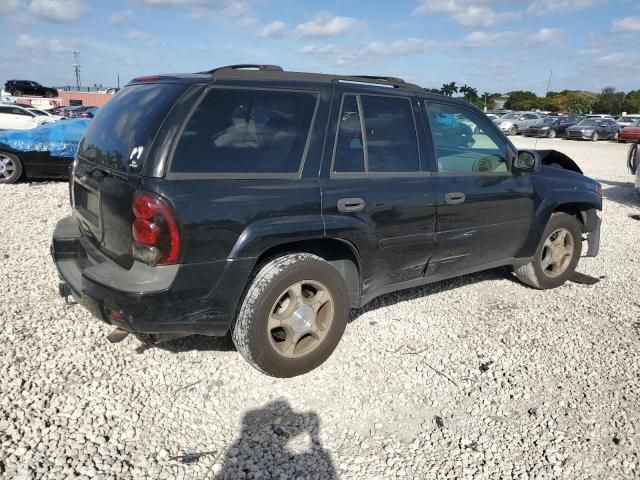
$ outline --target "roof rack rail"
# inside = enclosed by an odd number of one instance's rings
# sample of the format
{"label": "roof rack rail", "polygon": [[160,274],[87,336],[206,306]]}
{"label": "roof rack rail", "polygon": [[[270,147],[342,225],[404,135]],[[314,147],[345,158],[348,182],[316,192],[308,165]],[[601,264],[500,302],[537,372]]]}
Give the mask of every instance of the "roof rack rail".
{"label": "roof rack rail", "polygon": [[352,77],[357,78],[361,78],[371,80],[376,80],[385,81],[391,83],[395,83],[402,84],[407,83],[406,81],[400,78],[396,77],[383,76],[365,75],[349,75]]}
{"label": "roof rack rail", "polygon": [[240,70],[245,69],[265,71],[283,71],[283,68],[277,65],[263,64],[237,64],[233,65],[224,66],[198,73],[213,74],[218,71],[223,70]]}

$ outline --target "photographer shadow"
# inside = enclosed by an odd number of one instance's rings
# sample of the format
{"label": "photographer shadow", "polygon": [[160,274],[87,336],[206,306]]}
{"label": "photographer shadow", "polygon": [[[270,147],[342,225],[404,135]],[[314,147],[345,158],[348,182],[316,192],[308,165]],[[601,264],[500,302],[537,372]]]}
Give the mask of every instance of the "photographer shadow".
{"label": "photographer shadow", "polygon": [[250,479],[295,478],[326,480],[338,478],[329,453],[322,448],[319,436],[320,420],[315,412],[294,412],[286,400],[276,400],[259,409],[248,411],[242,419],[242,430],[239,438],[227,449],[223,466],[215,475],[216,480]]}

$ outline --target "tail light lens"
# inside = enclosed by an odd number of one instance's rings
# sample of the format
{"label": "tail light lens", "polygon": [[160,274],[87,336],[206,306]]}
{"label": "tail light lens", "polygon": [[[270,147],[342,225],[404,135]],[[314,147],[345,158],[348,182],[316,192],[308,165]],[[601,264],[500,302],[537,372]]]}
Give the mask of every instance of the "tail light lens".
{"label": "tail light lens", "polygon": [[173,212],[167,201],[157,194],[146,192],[139,192],[134,195],[132,207],[134,216],[132,228],[134,242],[133,257],[150,265],[164,265],[177,263],[179,257],[181,242],[179,228]]}

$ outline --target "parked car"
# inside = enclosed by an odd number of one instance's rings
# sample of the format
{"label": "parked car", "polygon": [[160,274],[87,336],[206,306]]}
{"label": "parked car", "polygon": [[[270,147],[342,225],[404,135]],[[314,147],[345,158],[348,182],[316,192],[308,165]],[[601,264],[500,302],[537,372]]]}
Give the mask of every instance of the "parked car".
{"label": "parked car", "polygon": [[566,139],[577,139],[597,141],[603,139],[610,139],[614,140],[618,138],[619,125],[612,119],[604,119],[592,117],[593,118],[588,118],[571,127],[567,128]]}
{"label": "parked car", "polygon": [[494,121],[498,126],[502,132],[508,135],[516,135],[519,133],[523,133],[530,126],[540,123],[545,117],[539,113],[531,112],[513,112],[504,115]]}
{"label": "parked car", "polygon": [[608,114],[587,114],[586,117],[587,118],[604,119],[611,120],[615,120],[613,116]]}
{"label": "parked car", "polygon": [[640,143],[634,143],[630,148],[628,154],[627,162],[628,168],[631,174],[635,176],[635,189],[638,194],[640,194]]}
{"label": "parked car", "polygon": [[577,123],[566,117],[546,117],[539,123],[528,127],[524,134],[526,136],[555,138],[557,136],[565,136],[567,128],[576,124]]}
{"label": "parked car", "polygon": [[94,107],[79,113],[75,116],[78,118],[92,118],[96,115],[99,110],[99,108],[98,107]]}
{"label": "parked car", "polygon": [[41,126],[28,130],[0,132],[0,183],[14,183],[23,178],[66,178],[69,174],[69,168],[76,152],[78,144],[90,120],[86,119],[77,119],[63,122],[47,123]]}
{"label": "parked car", "polygon": [[620,127],[632,126],[634,124],[640,121],[640,115],[626,115],[618,118],[616,121]]}
{"label": "parked car", "polygon": [[[361,307],[379,295],[499,266],[512,266],[517,277],[534,288],[557,288],[571,276],[581,256],[595,256],[599,250],[601,184],[583,175],[573,161],[558,152],[519,151],[478,108],[465,101],[425,92],[423,88],[395,78],[292,73],[275,66],[256,66],[251,70],[230,66],[196,74],[145,77],[134,80],[105,105],[91,122],[79,146],[70,183],[73,214],[59,221],[53,234],[52,254],[61,278],[60,296],[70,296],[115,329],[108,337],[117,342],[131,332],[148,332],[157,340],[192,333],[231,336],[241,355],[263,373],[287,378],[304,373],[325,362],[338,343],[348,322],[349,309]],[[479,128],[473,142],[462,142],[454,136],[453,118]]]}
{"label": "parked car", "polygon": [[84,113],[92,110],[96,108],[98,108],[94,106],[74,106],[76,107],[71,107],[66,110],[65,111],[65,116],[68,118],[76,118],[80,117],[80,115]]}
{"label": "parked car", "polygon": [[618,142],[622,143],[631,142],[640,142],[640,118],[636,122],[628,126],[621,128],[618,134]]}
{"label": "parked car", "polygon": [[59,120],[63,118],[63,117],[35,107],[27,107],[29,106],[25,107],[25,108],[36,115],[41,116],[51,117],[55,120]]}
{"label": "parked car", "polygon": [[4,104],[0,104],[0,130],[16,129],[21,130],[34,128],[45,123],[57,121],[54,117],[45,116],[37,114],[25,107],[17,104]]}
{"label": "parked car", "polygon": [[54,98],[59,96],[58,91],[53,88],[43,86],[37,82],[25,80],[10,80],[5,83],[5,89],[10,95],[18,97],[25,95],[28,96],[40,96],[50,98]]}

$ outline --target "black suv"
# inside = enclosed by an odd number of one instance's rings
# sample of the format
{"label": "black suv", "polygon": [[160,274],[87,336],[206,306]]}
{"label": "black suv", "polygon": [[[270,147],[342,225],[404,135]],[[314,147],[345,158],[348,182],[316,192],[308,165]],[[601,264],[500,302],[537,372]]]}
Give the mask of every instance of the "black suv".
{"label": "black suv", "polygon": [[59,96],[58,91],[53,88],[45,87],[38,83],[33,81],[23,80],[10,80],[5,83],[4,90],[13,96],[19,97],[24,95],[29,96],[41,96],[49,98],[54,98]]}
{"label": "black suv", "polygon": [[[70,189],[73,214],[59,221],[53,235],[52,253],[61,278],[60,295],[73,297],[103,321],[116,327],[109,338],[114,341],[131,332],[149,333],[158,340],[186,334],[221,336],[230,332],[237,349],[250,364],[269,375],[288,377],[304,373],[325,362],[343,335],[350,308],[358,308],[382,294],[495,267],[512,266],[517,278],[538,289],[560,287],[574,271],[586,240],[589,256],[596,256],[599,246],[601,185],[583,175],[571,160],[555,152],[519,151],[481,111],[463,101],[435,94],[396,78],[345,76],[287,72],[276,66],[229,66],[197,74],[149,76],[135,79],[102,108],[85,132],[74,161]],[[476,132],[461,142],[459,131]]]}

